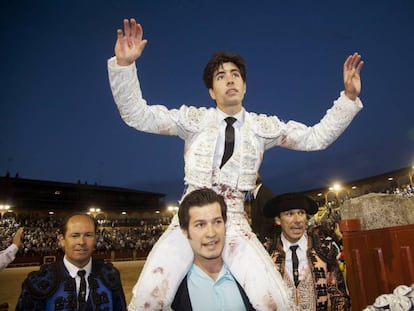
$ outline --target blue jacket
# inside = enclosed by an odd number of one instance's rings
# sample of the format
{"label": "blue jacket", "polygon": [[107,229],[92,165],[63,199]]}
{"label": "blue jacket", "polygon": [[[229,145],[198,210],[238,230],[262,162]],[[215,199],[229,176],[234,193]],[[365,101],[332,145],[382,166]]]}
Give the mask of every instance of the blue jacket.
{"label": "blue jacket", "polygon": [[[42,265],[40,270],[29,273],[22,285],[22,290],[16,306],[16,311],[39,310],[62,310],[64,311],[77,310],[77,300],[75,279],[71,277],[64,265],[62,260],[53,263]],[[119,272],[111,263],[105,263],[101,260],[92,260],[92,270],[88,278],[89,290],[90,290],[86,305],[81,311],[98,310],[113,311],[111,310],[122,311],[126,310],[126,303]]]}

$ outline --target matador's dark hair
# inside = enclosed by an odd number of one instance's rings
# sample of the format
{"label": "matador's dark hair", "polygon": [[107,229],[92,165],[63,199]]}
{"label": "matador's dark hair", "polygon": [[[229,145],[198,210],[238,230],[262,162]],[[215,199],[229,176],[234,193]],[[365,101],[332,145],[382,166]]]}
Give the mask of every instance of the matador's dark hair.
{"label": "matador's dark hair", "polygon": [[207,88],[210,89],[213,87],[213,82],[214,74],[218,68],[220,68],[223,64],[229,62],[233,63],[237,66],[240,71],[241,76],[244,82],[246,81],[246,65],[244,60],[239,54],[233,53],[229,53],[222,51],[218,51],[214,53],[205,67],[203,74],[203,80]]}
{"label": "matador's dark hair", "polygon": [[219,203],[221,208],[221,214],[225,223],[227,220],[227,206],[224,200],[223,196],[219,195],[213,190],[206,188],[195,190],[185,196],[181,203],[179,207],[178,214],[179,221],[181,229],[188,230],[189,222],[189,212],[190,208],[195,207],[202,207],[209,204],[215,203]]}

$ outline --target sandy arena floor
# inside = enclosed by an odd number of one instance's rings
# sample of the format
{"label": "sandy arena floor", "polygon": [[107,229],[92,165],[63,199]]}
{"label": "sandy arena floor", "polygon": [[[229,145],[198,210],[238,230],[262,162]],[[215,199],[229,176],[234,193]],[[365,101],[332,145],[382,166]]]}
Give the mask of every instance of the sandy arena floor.
{"label": "sandy arena floor", "polygon": [[[40,269],[37,265],[30,267],[6,268],[4,271],[0,272],[0,304],[6,302],[9,304],[9,311],[15,310],[16,303],[20,292],[21,284],[29,272]],[[141,271],[145,260],[135,261],[114,262],[114,265],[118,268],[120,272],[125,294],[127,303],[128,304],[132,295],[132,289],[136,282]]]}

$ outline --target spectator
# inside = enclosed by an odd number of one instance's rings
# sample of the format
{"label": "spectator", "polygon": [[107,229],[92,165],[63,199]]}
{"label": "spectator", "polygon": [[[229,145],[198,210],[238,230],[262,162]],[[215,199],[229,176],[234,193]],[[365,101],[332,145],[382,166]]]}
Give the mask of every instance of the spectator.
{"label": "spectator", "polygon": [[21,246],[22,244],[21,240],[23,232],[23,227],[19,227],[21,228],[18,228],[13,238],[13,242],[9,247],[4,250],[0,252],[0,271],[1,271],[7,267],[15,258],[16,254]]}

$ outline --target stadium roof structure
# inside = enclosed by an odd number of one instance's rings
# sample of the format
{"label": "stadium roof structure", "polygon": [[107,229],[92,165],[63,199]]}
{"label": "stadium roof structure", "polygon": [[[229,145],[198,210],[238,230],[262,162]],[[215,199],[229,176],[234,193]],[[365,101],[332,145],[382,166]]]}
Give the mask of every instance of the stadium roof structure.
{"label": "stadium roof structure", "polygon": [[163,200],[166,194],[124,188],[95,185],[76,183],[69,183],[27,179],[6,176],[0,178],[0,204],[11,206],[14,210],[27,211],[39,210],[60,211],[65,210],[69,211],[84,210],[88,209],[93,206],[114,211],[151,211],[158,210],[164,206]]}

